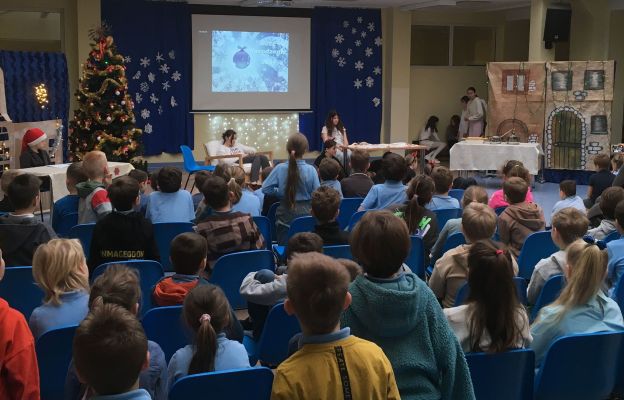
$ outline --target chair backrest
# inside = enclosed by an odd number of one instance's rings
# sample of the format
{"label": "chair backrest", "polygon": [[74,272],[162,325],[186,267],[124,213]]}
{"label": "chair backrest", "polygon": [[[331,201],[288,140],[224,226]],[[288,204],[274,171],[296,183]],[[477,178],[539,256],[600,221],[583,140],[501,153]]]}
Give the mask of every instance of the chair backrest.
{"label": "chair backrest", "polygon": [[529,349],[519,349],[498,353],[466,353],[466,359],[470,372],[476,399],[484,400],[504,399],[509,400],[531,400],[533,396],[535,355],[534,351]]}
{"label": "chair backrest", "polygon": [[462,232],[457,232],[453,234],[449,236],[448,236],[443,246],[442,254],[446,253],[447,251],[455,248],[466,243],[465,237]]}
{"label": "chair backrest", "polygon": [[56,227],[55,231],[59,237],[68,237],[72,227],[78,225],[78,212],[71,212],[62,216],[62,217],[58,223],[55,222]]}
{"label": "chair backrest", "polygon": [[414,273],[424,280],[425,278],[425,272],[424,243],[421,237],[411,235],[411,243],[410,252],[406,261],[405,262],[410,268],[412,271]]}
{"label": "chair backrest", "polygon": [[549,278],[545,283],[535,303],[532,307],[530,317],[530,322],[534,321],[538,314],[541,308],[553,302],[558,298],[561,291],[565,283],[564,275],[556,275]]}
{"label": "chair backrest", "polygon": [[335,258],[339,258],[352,259],[352,255],[350,245],[334,245],[330,246],[323,246],[323,253],[328,256]]}
{"label": "chair backrest", "polygon": [[460,203],[461,206],[461,204],[464,192],[464,189],[450,189],[448,194],[449,194],[450,197],[457,199]]}
{"label": "chair backrest", "polygon": [[145,315],[154,305],[152,299],[152,291],[157,282],[164,277],[164,272],[160,263],[152,260],[129,260],[125,261],[110,262],[101,265],[96,268],[91,277],[92,282],[100,275],[111,265],[118,264],[123,264],[137,271],[139,275],[141,294],[141,315]]}
{"label": "chair backrest", "polygon": [[438,233],[440,232],[446,223],[449,219],[460,218],[462,210],[459,208],[450,208],[448,209],[438,209],[432,211],[435,213],[438,225]]}
{"label": "chair backrest", "polygon": [[341,229],[344,229],[348,227],[352,216],[356,213],[364,198],[343,198],[340,204],[340,211],[337,219]]}
{"label": "chair backrest", "polygon": [[272,241],[277,240],[276,227],[276,211],[280,204],[280,202],[275,202],[270,206],[268,211],[267,214],[267,218],[268,218],[270,222],[271,234],[271,239]]}
{"label": "chair backrest", "polygon": [[[527,305],[528,302],[526,294],[527,286],[526,280],[520,277],[514,277],[513,280],[516,288],[516,292],[518,297],[518,301],[522,304]],[[455,300],[454,306],[456,307],[465,304],[465,303],[470,292],[470,288],[467,282],[461,286],[456,295]]]}
{"label": "chair backrest", "polygon": [[257,348],[257,359],[269,365],[277,365],[288,358],[288,345],[291,338],[302,330],[297,319],[294,315],[289,317],[284,308],[283,303],[279,303],[270,310],[265,323]]}
{"label": "chair backrest", "polygon": [[42,290],[35,284],[32,273],[32,267],[28,266],[17,266],[15,267],[6,267],[4,278],[0,282],[0,297],[7,301],[11,307],[21,312],[28,321],[33,309],[41,305],[44,294]]}
{"label": "chair backrest", "polygon": [[271,223],[268,217],[262,216],[254,216],[253,219],[260,232],[264,238],[267,251],[272,249]]}
{"label": "chair backrest", "polygon": [[171,388],[169,394],[169,400],[184,400],[196,398],[202,393],[206,394],[210,394],[209,398],[220,399],[227,399],[269,400],[271,396],[272,385],[273,381],[273,373],[269,368],[263,367],[255,367],[253,368],[235,369],[191,375],[182,378],[175,382]]}
{"label": "chair backrest", "polygon": [[360,220],[367,211],[368,210],[364,210],[362,211],[358,211],[353,214],[349,222],[348,226],[348,230],[351,231],[355,228],[355,226]]}
{"label": "chair backrest", "polygon": [[188,344],[192,342],[190,333],[186,327],[182,317],[182,305],[177,306],[157,307],[149,310],[142,319],[142,323],[147,339],[158,343],[164,352],[167,363],[175,352]]}
{"label": "chair backrest", "polygon": [[539,231],[531,234],[526,238],[518,258],[519,274],[517,275],[529,281],[536,264],[542,259],[550,256],[559,250],[552,240],[550,231]]}
{"label": "chair backrest", "polygon": [[210,282],[222,288],[233,309],[242,309],[246,308],[246,300],[241,296],[239,291],[242,281],[247,274],[264,269],[275,270],[275,262],[273,254],[270,250],[255,250],[234,253],[222,256],[216,261],[210,278]]}
{"label": "chair backrest", "polygon": [[550,400],[567,399],[604,399],[608,398],[614,386],[617,374],[622,372],[617,369],[619,353],[622,343],[624,332],[601,332],[595,333],[566,336],[556,339],[550,346],[543,360],[542,365],[535,378],[535,400],[546,399]]}
{"label": "chair backrest", "polygon": [[[221,142],[220,140],[213,140],[204,144],[204,147],[208,156],[216,156]],[[214,159],[210,161],[211,165],[215,166],[218,164],[218,160]]]}
{"label": "chair backrest", "polygon": [[166,222],[162,223],[153,223],[154,234],[160,256],[160,261],[164,271],[173,271],[173,267],[170,260],[170,250],[171,242],[177,235],[188,232],[193,232],[193,224],[190,222]]}
{"label": "chair backrest", "polygon": [[79,239],[82,245],[83,249],[86,259],[89,259],[91,241],[95,224],[94,222],[89,224],[82,224],[73,226],[70,230],[69,234],[69,238]]}
{"label": "chair backrest", "polygon": [[316,224],[316,219],[311,216],[302,216],[294,219],[291,223],[288,232],[288,239],[298,233],[305,232],[313,232]]}
{"label": "chair backrest", "polygon": [[41,399],[60,400],[64,398],[65,380],[70,362],[72,358],[72,350],[74,334],[77,326],[69,326],[47,332],[37,339],[35,347],[36,351],[40,377]]}
{"label": "chair backrest", "polygon": [[494,209],[496,215],[499,216],[500,216],[507,207],[508,206],[500,206],[502,207],[498,207]]}
{"label": "chair backrest", "polygon": [[181,145],[180,148],[181,152],[182,152],[184,168],[186,172],[190,172],[196,168],[197,164],[194,158],[192,151],[189,147],[185,145]]}
{"label": "chair backrest", "polygon": [[604,238],[604,242],[607,243],[611,242],[609,241],[620,239],[621,235],[617,230],[610,233]]}

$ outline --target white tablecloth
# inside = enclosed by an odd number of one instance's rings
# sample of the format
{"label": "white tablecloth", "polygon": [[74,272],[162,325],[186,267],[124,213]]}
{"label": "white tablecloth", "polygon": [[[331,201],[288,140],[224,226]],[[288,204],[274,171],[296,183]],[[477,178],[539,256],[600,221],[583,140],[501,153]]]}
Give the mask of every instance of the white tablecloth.
{"label": "white tablecloth", "polygon": [[540,164],[540,157],[543,153],[540,143],[522,143],[514,145],[502,143],[500,144],[478,143],[467,141],[456,143],[450,150],[450,169],[458,171],[471,171],[500,170],[504,163],[510,160],[517,160],[522,162],[532,175],[537,175]]}

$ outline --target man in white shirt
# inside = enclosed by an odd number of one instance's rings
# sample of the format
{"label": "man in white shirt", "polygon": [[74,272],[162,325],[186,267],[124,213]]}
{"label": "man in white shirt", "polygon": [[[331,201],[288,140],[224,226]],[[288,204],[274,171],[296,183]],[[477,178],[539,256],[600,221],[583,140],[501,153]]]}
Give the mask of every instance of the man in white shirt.
{"label": "man in white shirt", "polygon": [[473,87],[469,87],[466,92],[469,99],[467,106],[467,115],[464,120],[468,122],[468,136],[474,137],[483,136],[485,126],[484,124],[486,113],[486,108],[485,101],[479,98],[476,93],[476,89]]}

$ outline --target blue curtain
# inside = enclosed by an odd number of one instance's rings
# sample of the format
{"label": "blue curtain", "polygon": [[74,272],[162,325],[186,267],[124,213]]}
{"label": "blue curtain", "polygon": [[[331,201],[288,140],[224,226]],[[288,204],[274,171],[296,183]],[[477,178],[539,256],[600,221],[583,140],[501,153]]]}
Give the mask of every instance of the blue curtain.
{"label": "blue curtain", "polygon": [[345,125],[350,142],[360,142],[379,143],[382,113],[382,70],[381,13],[379,9],[355,9],[318,7],[313,11],[312,24],[312,70],[311,77],[312,113],[304,113],[300,115],[300,131],[307,136],[312,150],[320,150],[322,146],[320,133],[328,112],[333,109],[337,110]]}
{"label": "blue curtain", "polygon": [[[63,155],[66,156],[67,130],[67,125],[69,106],[69,91],[67,65],[64,53],[0,51],[0,66],[4,72],[5,90],[7,105],[7,110],[11,119],[15,122],[26,122],[47,120],[59,118],[63,120],[63,130],[64,146]],[[48,96],[48,105],[42,109],[36,99],[34,87],[42,83],[46,85]]]}
{"label": "blue curtain", "polygon": [[191,56],[191,17],[189,5],[184,3],[118,0],[102,0],[101,5],[102,20],[109,24],[118,50],[126,59],[126,74],[129,84],[129,92],[133,95],[137,127],[144,130],[143,141],[146,155],[157,155],[163,152],[172,153],[180,153],[179,146],[184,144],[193,147],[194,130],[192,114],[190,114]]}

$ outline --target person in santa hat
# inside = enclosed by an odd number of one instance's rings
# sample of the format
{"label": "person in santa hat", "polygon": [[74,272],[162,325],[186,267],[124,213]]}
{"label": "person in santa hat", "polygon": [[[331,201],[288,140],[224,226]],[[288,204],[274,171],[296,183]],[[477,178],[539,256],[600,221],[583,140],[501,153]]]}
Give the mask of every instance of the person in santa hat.
{"label": "person in santa hat", "polygon": [[20,158],[20,168],[25,168],[38,167],[52,164],[47,150],[48,142],[47,144],[48,139],[47,135],[40,128],[32,128],[27,130],[22,140],[22,146]]}

